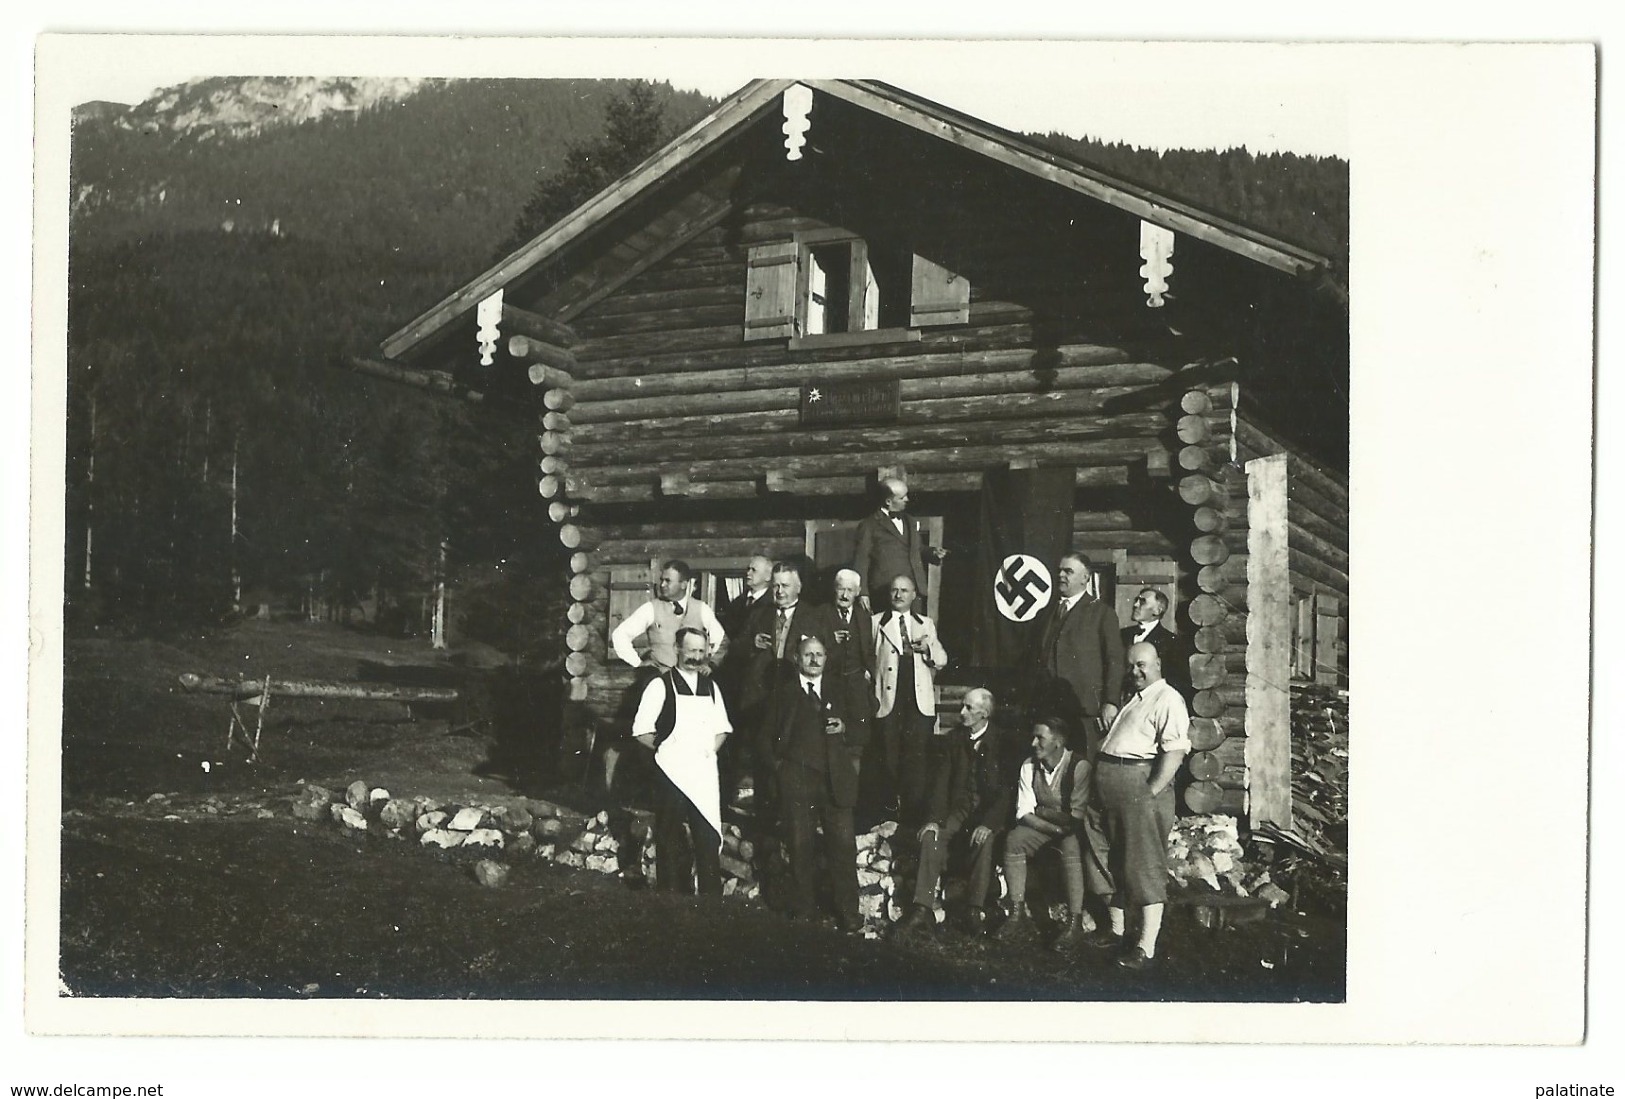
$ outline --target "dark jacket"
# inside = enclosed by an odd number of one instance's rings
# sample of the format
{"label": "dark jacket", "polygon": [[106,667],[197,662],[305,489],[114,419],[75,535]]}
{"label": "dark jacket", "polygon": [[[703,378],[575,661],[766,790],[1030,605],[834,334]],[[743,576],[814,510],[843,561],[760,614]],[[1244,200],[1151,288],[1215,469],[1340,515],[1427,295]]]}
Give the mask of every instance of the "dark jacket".
{"label": "dark jacket", "polygon": [[982,825],[1001,833],[1013,824],[1015,778],[1023,755],[1013,734],[990,722],[980,752],[973,749],[968,729],[960,725],[941,736],[931,777],[928,798],[927,819],[941,823],[945,839]]}
{"label": "dark jacket", "polygon": [[[823,775],[832,801],[837,807],[850,808],[855,804],[858,790],[858,764],[867,739],[862,723],[853,721],[843,695],[827,672],[823,675],[821,705],[815,708],[811,698],[802,690],[799,674],[793,670],[780,673],[768,703],[766,728],[771,739],[773,758],[781,765],[795,765]],[[842,733],[832,735],[825,730],[825,720],[831,717],[840,719],[846,725]]]}
{"label": "dark jacket", "polygon": [[917,591],[923,599],[927,588],[927,575],[923,539],[917,520],[906,514],[903,521],[905,533],[901,533],[883,508],[858,522],[853,568],[859,573],[872,610],[877,611],[889,605],[886,594],[893,579],[900,575],[909,576],[914,582]]}
{"label": "dark jacket", "polygon": [[[838,608],[830,605],[828,618],[831,636],[827,644],[832,644],[826,675],[838,680],[853,718],[866,722],[874,713],[874,691],[873,686],[875,647],[872,616],[859,608],[853,607],[850,624],[842,624]],[[843,631],[848,635],[844,643],[838,637]]]}
{"label": "dark jacket", "polygon": [[1105,705],[1119,703],[1126,668],[1120,628],[1113,608],[1085,594],[1067,614],[1061,615],[1059,598],[1043,613],[1035,664],[1040,676],[1040,708],[1056,707],[1067,718],[1080,726],[1091,760],[1101,737],[1096,721]]}
{"label": "dark jacket", "polygon": [[740,662],[736,669],[730,664],[729,676],[738,675],[734,681],[742,712],[751,713],[765,704],[783,673],[795,670],[795,653],[801,637],[818,636],[832,656],[835,650],[833,612],[828,606],[815,606],[803,600],[797,603],[791,615],[783,659],[777,658],[773,648],[756,649],[754,638],[758,634],[775,635],[777,608],[769,599],[755,607],[745,621],[737,648],[730,646],[732,660]]}

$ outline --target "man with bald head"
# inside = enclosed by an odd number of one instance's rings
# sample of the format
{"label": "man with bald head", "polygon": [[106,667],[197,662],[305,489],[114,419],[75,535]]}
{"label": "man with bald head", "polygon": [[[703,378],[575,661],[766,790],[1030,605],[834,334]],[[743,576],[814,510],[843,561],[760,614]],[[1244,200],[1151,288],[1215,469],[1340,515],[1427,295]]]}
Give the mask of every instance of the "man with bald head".
{"label": "man with bald head", "polygon": [[977,935],[986,928],[985,906],[992,882],[995,851],[1012,814],[1015,763],[1008,738],[991,720],[996,707],[992,692],[977,686],[963,696],[959,725],[944,734],[931,776],[926,822],[918,831],[920,858],[911,909],[896,927],[896,934],[905,935],[933,926],[933,909],[938,886],[951,861],[968,861],[970,869],[965,915],[966,929]]}
{"label": "man with bald head", "polygon": [[1121,948],[1127,941],[1127,917],[1131,909],[1136,917],[1135,945],[1119,955],[1118,964],[1133,969],[1145,969],[1154,964],[1166,897],[1166,840],[1174,820],[1174,777],[1190,747],[1188,713],[1182,696],[1165,681],[1157,648],[1147,641],[1132,645],[1126,655],[1134,694],[1124,701],[1101,745],[1092,776],[1092,806],[1098,810],[1107,850],[1107,864],[1114,890],[1108,906],[1110,925],[1086,939],[1091,945]]}
{"label": "man with bald head", "polygon": [[858,523],[853,566],[860,576],[863,607],[872,609],[885,607],[891,581],[898,576],[906,576],[920,595],[920,607],[924,609],[924,596],[927,586],[927,563],[941,563],[948,553],[944,548],[926,546],[918,522],[908,514],[909,491],[907,483],[895,477],[881,481],[882,504],[878,510]]}
{"label": "man with bald head", "polygon": [[916,828],[922,820],[927,782],[927,754],[936,717],[935,672],[945,667],[949,657],[938,639],[935,622],[913,610],[916,594],[914,582],[904,575],[893,578],[889,588],[891,609],[873,618],[875,638],[874,686],[876,728],[886,771],[884,787],[887,799],[899,812],[893,819]]}

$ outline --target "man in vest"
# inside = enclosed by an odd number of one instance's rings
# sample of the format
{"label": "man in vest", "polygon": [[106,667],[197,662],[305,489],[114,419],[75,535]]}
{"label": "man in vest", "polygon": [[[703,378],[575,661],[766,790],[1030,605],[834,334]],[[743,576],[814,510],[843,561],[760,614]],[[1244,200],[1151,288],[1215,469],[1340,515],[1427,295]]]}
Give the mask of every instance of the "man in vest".
{"label": "man in vest", "polygon": [[1181,695],[1163,679],[1159,653],[1151,642],[1133,644],[1127,655],[1134,694],[1126,701],[1107,734],[1096,762],[1092,799],[1099,812],[1109,852],[1108,863],[1115,891],[1108,908],[1110,927],[1088,938],[1091,945],[1111,947],[1125,944],[1127,907],[1133,906],[1138,916],[1137,945],[1118,956],[1119,965],[1142,970],[1154,964],[1166,897],[1167,865],[1165,844],[1174,819],[1174,777],[1190,748],[1188,711]]}
{"label": "man in vest", "polygon": [[678,666],[652,679],[644,688],[633,724],[633,738],[654,752],[656,875],[658,889],[688,892],[691,880],[696,880],[699,894],[722,894],[720,861],[721,823],[717,754],[732,729],[721,692],[706,673],[709,643],[702,630],[683,626],[677,633]]}
{"label": "man in vest", "polygon": [[1082,733],[1081,746],[1090,760],[1098,750],[1103,733],[1116,714],[1123,685],[1124,667],[1122,639],[1114,610],[1087,592],[1093,571],[1086,555],[1073,551],[1060,558],[1056,574],[1057,600],[1045,612],[1039,632],[1039,646],[1035,664],[1039,677],[1037,708],[1063,717]]}
{"label": "man in vest", "polygon": [[[676,637],[679,629],[686,627],[700,629],[707,642],[708,656],[713,663],[720,661],[727,650],[727,636],[709,605],[691,595],[692,570],[684,560],[670,560],[663,565],[656,587],[656,598],[642,604],[623,620],[611,633],[611,646],[620,660],[635,668],[648,668],[660,673],[671,670],[677,663]],[[647,657],[640,657],[634,647],[633,640],[641,636],[647,638]]]}
{"label": "man in vest", "polygon": [[844,699],[825,672],[828,648],[819,636],[804,636],[797,642],[795,671],[786,675],[771,697],[768,721],[773,740],[784,826],[787,832],[791,880],[789,912],[792,918],[815,919],[821,853],[824,879],[835,908],[836,922],[843,932],[860,931],[854,814],[863,741],[847,714]]}
{"label": "man in vest", "polygon": [[893,578],[889,589],[891,609],[873,619],[875,638],[875,716],[886,770],[886,786],[900,822],[916,828],[923,820],[927,782],[928,750],[936,715],[934,673],[947,665],[947,655],[938,639],[934,621],[912,610],[916,592],[914,581],[904,575]]}
{"label": "man in vest", "polygon": [[1067,730],[1063,718],[1048,716],[1033,725],[1032,756],[1021,765],[1017,780],[1014,815],[1015,824],[1006,837],[1003,867],[1011,905],[1008,918],[994,936],[1006,940],[1032,937],[1032,925],[1025,905],[1028,859],[1049,845],[1058,846],[1070,918],[1052,945],[1058,953],[1069,949],[1095,927],[1083,908],[1085,892],[1084,853],[1079,839],[1089,788],[1090,765],[1081,753],[1067,748]]}

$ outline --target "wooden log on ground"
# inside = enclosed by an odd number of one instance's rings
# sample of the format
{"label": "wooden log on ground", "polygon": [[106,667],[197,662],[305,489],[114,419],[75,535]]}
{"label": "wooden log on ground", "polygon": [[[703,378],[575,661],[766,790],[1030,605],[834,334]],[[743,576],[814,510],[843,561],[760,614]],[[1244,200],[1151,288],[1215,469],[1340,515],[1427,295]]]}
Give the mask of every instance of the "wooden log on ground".
{"label": "wooden log on ground", "polygon": [[383,684],[291,679],[265,679],[231,680],[212,675],[184,672],[178,678],[182,687],[189,692],[223,695],[239,700],[261,696],[268,688],[272,698],[301,698],[404,702],[449,702],[458,700],[459,692],[452,688],[409,687]]}
{"label": "wooden log on ground", "polygon": [[571,348],[579,342],[579,336],[570,325],[515,306],[505,304],[502,311],[502,323],[510,332],[522,334],[564,348]]}

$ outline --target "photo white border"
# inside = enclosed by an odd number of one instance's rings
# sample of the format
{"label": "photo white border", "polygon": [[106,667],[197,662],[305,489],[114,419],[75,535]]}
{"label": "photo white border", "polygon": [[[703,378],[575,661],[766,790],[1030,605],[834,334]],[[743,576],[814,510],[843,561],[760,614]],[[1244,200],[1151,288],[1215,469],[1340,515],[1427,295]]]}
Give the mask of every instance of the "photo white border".
{"label": "photo white border", "polygon": [[[1485,653],[1474,642],[1533,620],[1568,617],[1588,602],[1592,88],[1589,47],[1316,47],[1316,70],[1349,86],[1353,174],[1354,524],[1354,728],[1355,804],[1349,998],[1347,1005],[1020,1005],[979,1012],[956,1005],[891,1005],[687,1005],[698,1036],[770,1032],[797,1037],[989,1037],[1177,1041],[1542,1043],[1577,1041],[1582,1025],[1583,912],[1561,904],[1584,885],[1586,689],[1583,674],[1544,662],[1549,635],[1510,637],[1506,648]],[[237,1003],[111,1004],[51,998],[56,976],[29,953],[32,1029],[117,1033],[159,1018],[170,1034],[235,1031]],[[428,1033],[537,1036],[529,1007],[543,1009],[548,1034],[626,1034],[626,1005],[576,1004],[563,1013],[548,1005],[437,1005]],[[409,1004],[241,1004],[254,1033],[423,1033]],[[854,45],[754,44],[764,74],[858,72],[908,86],[906,70],[850,69]],[[444,57],[475,53],[486,75],[496,43],[389,40],[382,72],[457,71]],[[60,639],[36,610],[36,648],[32,766],[41,768],[40,730],[54,743],[49,702],[60,689]],[[66,176],[52,176],[55,135],[40,125],[38,242],[60,241]],[[291,72],[366,72],[337,52],[369,42],[284,42]],[[36,385],[51,376],[55,303],[45,291],[61,273],[40,249]],[[56,455],[36,468],[36,522],[49,518],[49,488],[60,494],[60,432],[36,420],[36,452]],[[30,865],[31,923],[54,929],[55,867],[35,845]],[[1539,608],[1475,595],[1527,590],[1483,559],[1538,563],[1544,577]],[[1417,670],[1403,631],[1428,625],[1445,614],[1452,648]],[[1461,713],[1469,678],[1532,685],[1486,713]],[[1504,424],[1516,412],[1518,435],[1471,447],[1471,462],[1444,461],[1465,429]],[[29,823],[54,839],[60,807],[54,782],[34,780]],[[43,124],[59,120],[72,92],[43,66],[37,108]],[[1545,830],[1496,834],[1492,859],[1480,833],[1526,816],[1530,801],[1553,806]],[[1539,529],[1506,529],[1511,493],[1546,503]],[[229,39],[170,44],[211,56],[208,72],[237,69]],[[604,46],[629,75],[655,75],[637,54],[676,43]],[[60,592],[60,554],[34,557],[36,590]],[[1445,791],[1471,791],[1478,811],[1443,810]],[[1548,771],[1533,773],[1517,764],[1534,743]],[[1484,967],[1482,950],[1508,958],[1516,976]],[[647,1010],[663,1028],[678,1020],[665,1004]],[[1463,540],[1465,531],[1492,535],[1493,551]],[[942,47],[888,44],[892,56]],[[1425,843],[1451,857],[1416,860]],[[1463,890],[1440,889],[1442,875],[1467,882]],[[1389,806],[1412,809],[1393,821]]]}

